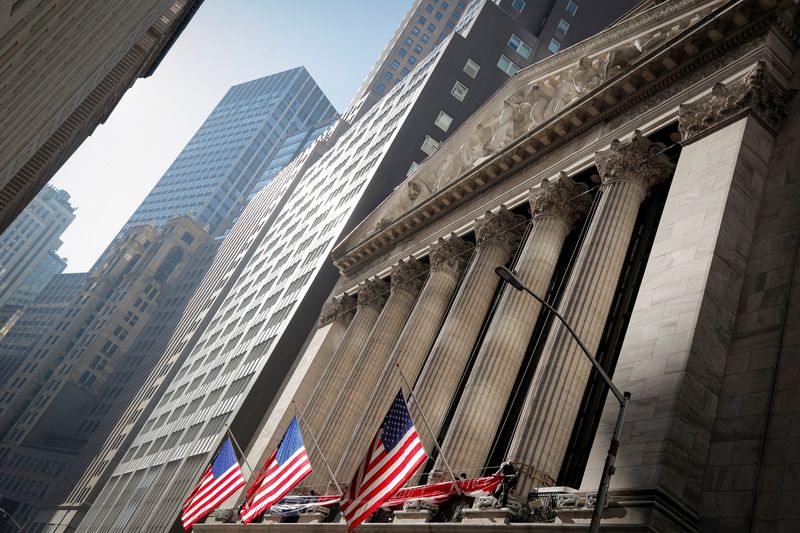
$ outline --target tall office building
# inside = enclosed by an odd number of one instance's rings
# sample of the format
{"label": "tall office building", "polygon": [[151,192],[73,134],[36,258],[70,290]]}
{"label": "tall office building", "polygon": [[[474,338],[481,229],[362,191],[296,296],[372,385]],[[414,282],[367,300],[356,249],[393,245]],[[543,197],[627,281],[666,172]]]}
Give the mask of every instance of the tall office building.
{"label": "tall office building", "polygon": [[337,116],[335,109],[303,66],[233,86],[229,90],[123,227],[118,237],[122,237],[130,226],[146,223],[159,227],[172,217],[189,215],[202,226],[208,226],[211,235],[223,233],[228,224],[240,211],[246,199],[287,138],[298,131],[328,123]]}
{"label": "tall office building", "polygon": [[47,276],[62,272],[65,267],[62,260],[51,255],[62,245],[60,237],[75,217],[74,213],[75,209],[69,202],[69,194],[51,186],[46,186],[0,237],[0,305],[24,306],[31,303],[49,280]]}
{"label": "tall office building", "polygon": [[[161,531],[173,524],[181,503],[220,440],[224,426],[228,423],[255,463],[267,452],[256,434],[264,409],[276,400],[287,370],[302,362],[298,357],[326,296],[332,290],[337,274],[327,258],[334,242],[370,211],[425,159],[519,68],[531,65],[533,57],[515,52],[520,42],[532,42],[536,38],[495,3],[479,1],[468,6],[453,33],[345,132],[320,159],[297,174],[280,174],[264,191],[286,179],[295,180],[294,189],[282,200],[286,205],[255,205],[262,196],[256,195],[247,220],[243,214],[227,238],[247,239],[243,249],[231,246],[214,261],[221,265],[228,260],[230,268],[210,290],[209,311],[197,316],[186,315],[178,328],[193,331],[191,340],[172,339],[180,347],[182,363],[176,358],[174,377],[165,382],[153,373],[149,388],[161,386],[164,392],[79,527],[80,531]],[[428,186],[413,179],[402,194],[409,205],[416,205]],[[246,226],[258,222],[254,230]]]}
{"label": "tall office building", "polygon": [[203,0],[147,0],[140,2],[112,0],[97,3],[67,0],[37,1],[1,0],[0,5],[0,86],[3,97],[0,106],[0,209],[0,231],[5,230],[84,140],[105,120],[130,86],[139,78],[151,75],[198,8]]}
{"label": "tall office building", "polygon": [[[353,318],[317,329],[305,353],[331,354],[304,414],[339,481],[348,482],[399,387],[414,389],[410,408],[426,450],[435,456],[420,472],[447,479],[446,469],[478,475],[507,460],[516,467],[517,484],[506,505],[499,509],[490,498],[458,498],[435,505],[419,500],[380,514],[364,529],[376,532],[586,531],[594,510],[602,515],[601,531],[676,532],[797,531],[800,452],[800,172],[800,100],[797,89],[800,46],[797,3],[754,0],[689,0],[645,3],[611,28],[520,71],[400,186],[333,249],[332,257],[341,274],[332,303],[346,311],[358,300]],[[294,413],[284,407],[264,421],[261,439],[275,443],[286,428],[279,420]],[[196,526],[197,533],[248,532],[252,525],[210,524]],[[609,501],[596,500],[603,473],[611,474]],[[304,523],[302,531],[339,531],[345,525]],[[295,532],[297,524],[261,525],[270,532]],[[505,284],[494,269],[504,266],[516,272]],[[551,314],[520,285],[558,309]],[[612,376],[611,391],[593,361]],[[337,313],[324,313],[321,322],[337,321]],[[408,190],[420,191],[415,203],[408,202]],[[296,371],[286,386],[303,379]]]}
{"label": "tall office building", "polygon": [[[100,418],[111,406],[111,402],[123,394],[137,366],[146,364],[140,352],[138,360],[131,351],[145,329],[155,320],[163,303],[168,306],[174,287],[184,281],[183,276],[210,237],[191,218],[184,216],[169,221],[159,230],[147,225],[132,227],[125,239],[116,245],[103,263],[91,272],[73,300],[33,344],[13,375],[7,380],[0,398],[0,473],[2,500],[1,506],[19,520],[29,521],[49,488],[61,479],[52,472],[68,467],[100,424]],[[13,524],[5,524],[6,529],[13,530]]]}

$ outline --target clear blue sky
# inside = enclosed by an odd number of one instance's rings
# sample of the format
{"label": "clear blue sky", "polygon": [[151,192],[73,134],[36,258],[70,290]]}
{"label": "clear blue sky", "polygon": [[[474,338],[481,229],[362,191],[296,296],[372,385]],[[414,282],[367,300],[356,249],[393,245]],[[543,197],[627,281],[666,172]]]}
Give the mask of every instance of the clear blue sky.
{"label": "clear blue sky", "polygon": [[206,0],[153,75],[137,82],[124,96],[105,124],[98,127],[55,176],[50,183],[69,192],[78,215],[62,238],[65,243],[58,253],[68,259],[68,272],[87,271],[231,85],[301,65],[305,66],[338,110],[342,111],[365,77],[411,5],[411,0]]}

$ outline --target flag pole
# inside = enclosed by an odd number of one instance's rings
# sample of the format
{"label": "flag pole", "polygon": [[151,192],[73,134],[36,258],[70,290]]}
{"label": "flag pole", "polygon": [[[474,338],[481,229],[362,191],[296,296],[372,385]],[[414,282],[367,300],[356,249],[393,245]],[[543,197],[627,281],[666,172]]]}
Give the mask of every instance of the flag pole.
{"label": "flag pole", "polygon": [[251,466],[248,462],[246,456],[229,427],[226,423],[224,425],[226,432],[231,439],[234,445],[241,455],[243,463],[246,465],[251,472],[251,476],[255,474],[255,472]]}
{"label": "flag pole", "polygon": [[440,447],[436,436],[432,431],[428,424],[423,411],[419,403],[413,393],[413,391],[400,366],[397,362],[396,367],[409,392],[409,399],[413,398],[418,408],[420,415],[427,430],[431,436],[434,444],[439,453],[450,476],[454,487],[458,495],[461,496],[462,492],[459,486],[452,470],[447,460]]}
{"label": "flag pole", "polygon": [[330,475],[332,480],[340,494],[344,496],[343,491],[339,485],[332,470],[326,460],[323,453],[318,444],[310,427],[306,422],[301,410],[298,404],[293,400],[292,403],[294,405],[295,409],[301,420],[308,430],[308,433],[317,450],[322,460]]}

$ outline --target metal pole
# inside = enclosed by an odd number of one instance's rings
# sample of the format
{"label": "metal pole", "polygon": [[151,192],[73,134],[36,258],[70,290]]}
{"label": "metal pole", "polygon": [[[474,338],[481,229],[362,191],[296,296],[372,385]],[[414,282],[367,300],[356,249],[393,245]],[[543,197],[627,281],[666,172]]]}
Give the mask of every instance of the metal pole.
{"label": "metal pole", "polygon": [[22,532],[23,528],[11,514],[3,508],[0,508],[0,513],[1,513],[9,518],[17,528]]}
{"label": "metal pole", "polygon": [[615,386],[611,379],[593,355],[583,343],[575,332],[557,310],[523,284],[516,274],[502,266],[495,269],[497,275],[517,290],[525,291],[557,317],[562,324],[568,331],[582,350],[601,377],[618,400],[620,408],[611,442],[598,489],[590,526],[589,533],[595,533],[599,532],[601,517],[608,495],[610,480],[615,470],[614,466],[626,410],[631,394],[627,391],[623,393]]}
{"label": "metal pole", "polygon": [[315,446],[318,451],[321,458],[330,475],[332,480],[340,494],[344,496],[343,491],[339,485],[332,470],[326,460],[311,430],[310,426],[306,423],[301,410],[296,402],[292,401],[295,407],[296,411],[300,417],[300,419],[308,429],[308,433],[312,440]]}
{"label": "metal pole", "polygon": [[254,475],[255,473],[254,469],[250,466],[246,458],[246,456],[227,424],[224,425],[226,432],[231,439],[234,445],[241,455],[243,463],[246,465],[251,472],[251,475]]}
{"label": "metal pole", "polygon": [[435,446],[447,469],[454,487],[456,490],[458,495],[461,496],[462,492],[459,486],[452,470],[438,443],[436,435],[432,432],[430,427],[428,424],[420,405],[414,396],[413,391],[402,370],[398,364],[396,364],[399,373],[409,392],[409,399],[413,398],[419,409],[420,414],[424,424],[425,424],[427,430],[431,436]]}
{"label": "metal pole", "polygon": [[597,493],[590,526],[589,533],[596,533],[600,531],[602,513],[605,507],[609,489],[610,479],[615,470],[615,461],[627,406],[630,396],[630,392],[625,392],[623,400],[620,404],[620,408],[602,474],[599,488]]}

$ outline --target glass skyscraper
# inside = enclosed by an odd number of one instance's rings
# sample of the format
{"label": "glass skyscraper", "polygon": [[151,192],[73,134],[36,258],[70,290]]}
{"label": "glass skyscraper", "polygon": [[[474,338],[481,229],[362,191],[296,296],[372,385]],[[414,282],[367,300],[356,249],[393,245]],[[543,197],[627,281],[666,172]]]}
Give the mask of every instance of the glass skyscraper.
{"label": "glass skyscraper", "polygon": [[256,184],[273,161],[288,137],[296,133],[330,123],[337,115],[336,110],[304,67],[292,69],[231,87],[203,124],[124,226],[121,233],[136,224],[151,223],[158,227],[175,216],[189,214],[203,226],[208,225],[211,235],[222,233],[229,222],[241,209],[247,197],[252,194]]}

